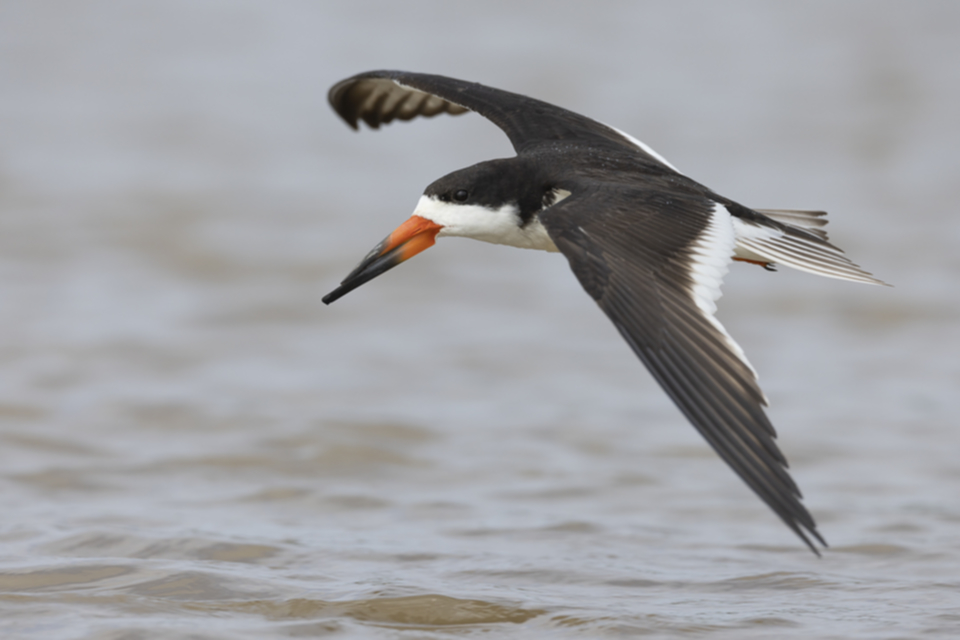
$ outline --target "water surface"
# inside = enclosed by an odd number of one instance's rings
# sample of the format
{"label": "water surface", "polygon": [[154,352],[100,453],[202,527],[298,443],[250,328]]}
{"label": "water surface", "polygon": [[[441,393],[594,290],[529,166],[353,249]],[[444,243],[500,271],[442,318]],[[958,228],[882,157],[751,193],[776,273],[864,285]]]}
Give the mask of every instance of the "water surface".
{"label": "water surface", "polygon": [[[960,10],[954,3],[711,3],[487,4],[471,9],[428,3],[88,3],[5,3],[0,14],[0,636],[53,639],[349,637],[353,638],[526,637],[863,638],[956,637],[960,624],[959,394],[958,187]],[[324,104],[328,86],[357,71],[384,67],[441,72],[535,95],[614,124],[647,142],[688,174],[748,206],[828,209],[831,237],[858,262],[897,287],[884,289],[734,265],[719,314],[759,370],[791,469],[831,548],[818,560],[720,462],[660,391],[573,278],[562,257],[451,239],[327,308],[319,301],[377,241],[408,216],[424,186],[447,171],[512,151],[500,132],[479,117],[440,118],[354,134]]]}

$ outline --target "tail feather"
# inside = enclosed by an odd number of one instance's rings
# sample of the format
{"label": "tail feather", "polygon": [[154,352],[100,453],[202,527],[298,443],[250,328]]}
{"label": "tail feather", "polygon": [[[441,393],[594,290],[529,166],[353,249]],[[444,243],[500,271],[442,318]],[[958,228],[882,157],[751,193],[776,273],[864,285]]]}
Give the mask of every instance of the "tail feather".
{"label": "tail feather", "polygon": [[736,257],[743,260],[774,263],[822,276],[877,285],[889,286],[848,259],[842,250],[828,242],[827,234],[821,227],[826,226],[825,212],[818,211],[768,210],[758,209],[756,211],[778,223],[770,226],[739,218],[734,218],[737,235]]}
{"label": "tail feather", "polygon": [[826,231],[820,228],[828,224],[825,211],[800,210],[756,209],[756,211],[783,224],[801,228],[814,234],[824,240],[828,239]]}

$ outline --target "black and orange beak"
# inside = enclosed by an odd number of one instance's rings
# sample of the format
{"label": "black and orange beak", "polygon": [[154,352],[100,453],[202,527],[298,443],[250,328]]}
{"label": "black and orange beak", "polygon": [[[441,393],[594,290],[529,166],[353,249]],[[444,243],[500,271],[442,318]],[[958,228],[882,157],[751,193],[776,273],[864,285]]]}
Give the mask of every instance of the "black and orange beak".
{"label": "black and orange beak", "polygon": [[436,237],[442,226],[419,216],[413,215],[395,230],[367,255],[360,263],[341,283],[336,289],[321,299],[327,305],[353,290],[433,245]]}

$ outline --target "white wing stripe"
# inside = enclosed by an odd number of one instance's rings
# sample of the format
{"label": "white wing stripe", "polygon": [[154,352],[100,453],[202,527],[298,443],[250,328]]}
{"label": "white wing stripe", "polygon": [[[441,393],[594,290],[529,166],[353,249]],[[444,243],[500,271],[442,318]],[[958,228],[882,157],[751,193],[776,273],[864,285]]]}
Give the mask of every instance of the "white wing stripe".
{"label": "white wing stripe", "polygon": [[726,207],[714,202],[713,213],[708,224],[691,248],[693,261],[690,267],[689,275],[693,281],[691,292],[692,299],[704,316],[721,334],[732,353],[747,366],[756,379],[757,373],[747,359],[742,349],[715,317],[716,307],[715,301],[722,296],[721,288],[723,277],[727,272],[737,242],[732,217]]}
{"label": "white wing stripe", "polygon": [[645,143],[631,135],[617,128],[605,123],[601,123],[625,138],[627,140],[671,169],[679,173],[679,170],[675,167],[662,156]]}

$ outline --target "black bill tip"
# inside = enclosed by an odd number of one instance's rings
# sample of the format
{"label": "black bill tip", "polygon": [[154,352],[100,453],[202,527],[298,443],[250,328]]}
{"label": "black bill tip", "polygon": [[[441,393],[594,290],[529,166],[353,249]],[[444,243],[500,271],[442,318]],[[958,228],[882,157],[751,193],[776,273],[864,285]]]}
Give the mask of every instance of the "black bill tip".
{"label": "black bill tip", "polygon": [[350,289],[342,285],[331,292],[322,298],[322,302],[327,305],[328,305],[335,301],[344,295],[349,292]]}
{"label": "black bill tip", "polygon": [[388,239],[382,242],[362,260],[360,264],[344,279],[338,287],[322,298],[322,302],[328,305],[355,289],[397,265],[403,261],[400,245],[387,251]]}

